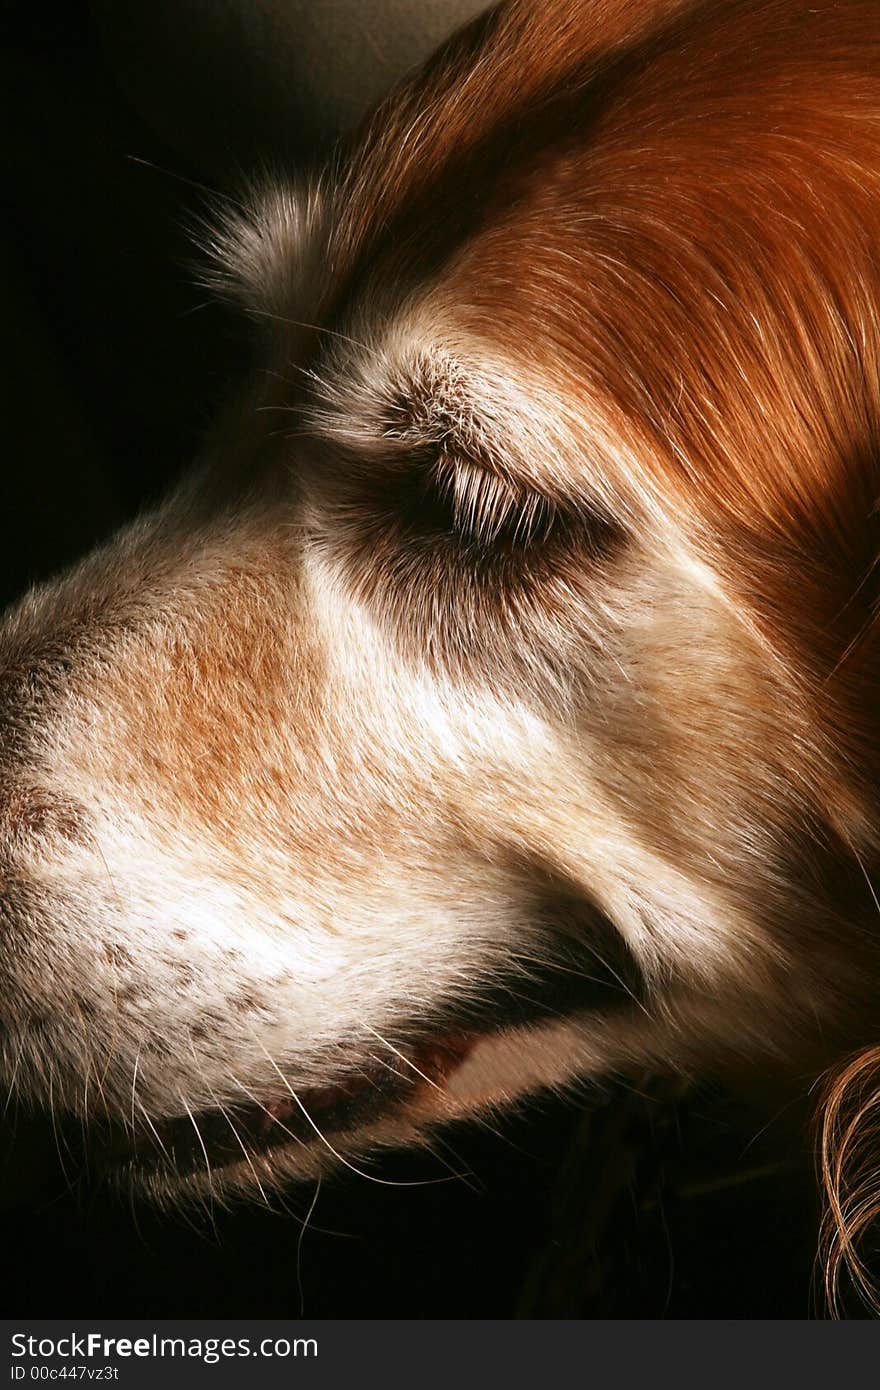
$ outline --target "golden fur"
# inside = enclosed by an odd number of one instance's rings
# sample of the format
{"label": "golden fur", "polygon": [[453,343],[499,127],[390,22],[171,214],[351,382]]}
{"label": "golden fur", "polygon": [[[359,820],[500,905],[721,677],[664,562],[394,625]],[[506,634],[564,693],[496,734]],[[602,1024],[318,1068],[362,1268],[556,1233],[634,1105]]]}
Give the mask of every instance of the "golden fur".
{"label": "golden fur", "polygon": [[[880,441],[880,16],[875,0],[510,0],[463,32],[377,111],[336,172],[308,189],[268,183],[211,230],[212,280],[240,298],[258,327],[253,378],[224,413],[194,474],[164,508],[11,613],[3,630],[8,919],[17,945],[0,947],[6,1070],[18,1089],[127,1132],[126,1168],[158,1193],[257,1186],[338,1161],[365,1163],[376,1145],[420,1140],[438,1120],[505,1104],[533,1090],[632,1066],[691,1069],[774,1062],[807,1079],[875,1038],[878,960],[877,514]],[[541,971],[585,970],[584,950],[610,971],[611,996],[565,1012],[493,1013],[493,990],[536,992]],[[171,1126],[190,1123],[201,1147],[179,1172],[160,1152]],[[386,1103],[356,1110],[379,1068],[401,1072]],[[838,1194],[835,1268],[853,1249],[849,1209]],[[836,1193],[841,1163],[829,1157],[825,1174]]]}

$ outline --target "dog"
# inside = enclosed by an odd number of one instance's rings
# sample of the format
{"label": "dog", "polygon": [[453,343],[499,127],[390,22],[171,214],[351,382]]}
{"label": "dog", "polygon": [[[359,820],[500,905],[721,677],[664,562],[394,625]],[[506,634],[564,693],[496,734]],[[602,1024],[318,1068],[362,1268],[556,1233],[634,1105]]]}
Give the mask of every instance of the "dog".
{"label": "dog", "polygon": [[831,1069],[822,1152],[829,1197],[829,1290],[845,1261],[866,1285],[857,1239],[872,1207],[861,1186],[874,1092],[880,860],[877,601],[880,594],[880,14],[873,0],[509,0],[466,28],[376,110],[333,171],[304,184],[268,179],[220,207],[201,235],[211,283],[254,321],[253,366],[171,499],[6,614],[0,633],[0,983],[1,1076],[21,1100],[79,1116],[115,1174],[158,1199],[261,1190],[345,1164],[361,1172],[379,1148],[422,1142],[441,1122],[496,1111],[540,1090],[643,1069],[680,1074],[775,1068],[807,1087]]}

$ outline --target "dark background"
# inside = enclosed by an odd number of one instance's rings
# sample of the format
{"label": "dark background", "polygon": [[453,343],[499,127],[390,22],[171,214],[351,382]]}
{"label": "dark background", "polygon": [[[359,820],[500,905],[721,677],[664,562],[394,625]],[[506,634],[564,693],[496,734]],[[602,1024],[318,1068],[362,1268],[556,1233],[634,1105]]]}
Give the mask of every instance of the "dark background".
{"label": "dark background", "polygon": [[[298,1316],[499,1317],[808,1317],[817,1219],[804,1108],[773,1089],[747,1104],[729,1085],[675,1093],[646,1078],[571,1100],[538,1102],[494,1132],[466,1128],[446,1135],[439,1155],[394,1156],[374,1171],[386,1181],[426,1184],[399,1188],[348,1177],[325,1182],[303,1235],[312,1189],[292,1189],[274,1213],[254,1207],[164,1215],[113,1197],[88,1173],[76,1137],[7,1112],[0,1169],[0,1230],[6,1314],[28,1316]],[[8,351],[0,376],[4,448],[0,518],[0,603],[62,566],[161,492],[182,468],[247,349],[237,325],[191,284],[183,222],[200,201],[189,180],[202,178],[140,121],[110,65],[83,4],[70,0],[56,5],[13,4],[2,11],[2,322]],[[313,157],[319,142],[306,123],[289,133],[293,158]]]}

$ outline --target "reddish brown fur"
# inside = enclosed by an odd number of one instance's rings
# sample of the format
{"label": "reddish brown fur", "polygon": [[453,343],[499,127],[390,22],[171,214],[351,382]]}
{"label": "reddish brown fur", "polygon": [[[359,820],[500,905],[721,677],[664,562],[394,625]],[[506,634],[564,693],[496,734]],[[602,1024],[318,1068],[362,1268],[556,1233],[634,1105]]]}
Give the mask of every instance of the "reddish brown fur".
{"label": "reddish brown fur", "polygon": [[[338,265],[358,267],[335,302],[390,270],[406,283],[441,262],[479,337],[504,344],[537,377],[551,360],[568,397],[596,400],[645,462],[643,486],[675,511],[777,660],[802,732],[799,770],[834,863],[856,862],[869,887],[878,871],[878,503],[880,492],[880,13],[874,0],[818,5],[811,0],[720,0],[710,4],[511,5],[471,30],[439,61],[429,79],[403,91],[383,108],[352,173],[352,210],[337,236]],[[822,1171],[830,1202],[829,1295],[845,1262],[863,1291],[871,1284],[856,1243],[880,1207],[876,1181],[876,1097],[856,1096],[855,1117],[845,1122],[843,1108],[877,1060],[870,1050],[842,1072],[826,1100]],[[482,53],[488,24],[493,57],[490,83],[470,51]],[[457,211],[424,242],[431,206]],[[828,870],[845,902],[848,870]],[[560,480],[529,478],[552,495]],[[866,1016],[855,1031],[875,1032]]]}

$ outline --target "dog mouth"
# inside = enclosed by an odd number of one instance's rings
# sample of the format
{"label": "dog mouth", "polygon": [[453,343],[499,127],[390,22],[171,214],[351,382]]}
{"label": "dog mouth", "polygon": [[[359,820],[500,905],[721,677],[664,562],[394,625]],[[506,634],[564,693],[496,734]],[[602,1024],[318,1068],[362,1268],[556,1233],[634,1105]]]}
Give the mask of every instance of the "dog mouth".
{"label": "dog mouth", "polygon": [[103,1120],[94,1150],[106,1172],[140,1181],[172,1175],[177,1181],[263,1158],[268,1164],[274,1153],[297,1146],[311,1152],[322,1144],[335,1152],[334,1145],[396,1116],[411,1119],[417,1127],[441,1121],[450,1114],[447,1083],[478,1043],[503,1033],[578,1015],[609,1014],[644,1006],[645,981],[623,941],[605,917],[590,904],[556,889],[543,914],[545,920],[567,920],[570,928],[539,967],[531,966],[527,974],[498,975],[491,988],[476,992],[470,1002],[453,1005],[418,1025],[410,1024],[389,1040],[375,1035],[375,1046],[356,1045],[356,1059],[324,1084],[302,1086],[292,1083],[280,1070],[267,1088],[243,1093],[243,1099],[167,1117],[143,1116],[134,1127]]}
{"label": "dog mouth", "polygon": [[163,1170],[172,1170],[179,1179],[268,1155],[275,1150],[292,1146],[308,1147],[368,1126],[433,1088],[441,1092],[447,1079],[468,1055],[480,1035],[476,1033],[448,1033],[411,1047],[372,1058],[355,1071],[329,1084],[295,1089],[279,1076],[278,1086],[263,1097],[161,1119],[145,1119],[134,1131],[106,1122],[98,1143],[103,1168],[142,1177]]}

